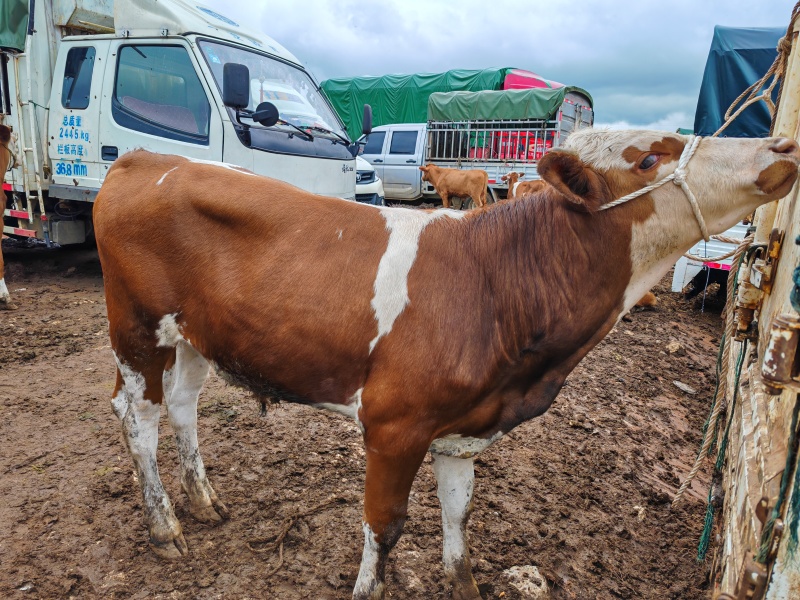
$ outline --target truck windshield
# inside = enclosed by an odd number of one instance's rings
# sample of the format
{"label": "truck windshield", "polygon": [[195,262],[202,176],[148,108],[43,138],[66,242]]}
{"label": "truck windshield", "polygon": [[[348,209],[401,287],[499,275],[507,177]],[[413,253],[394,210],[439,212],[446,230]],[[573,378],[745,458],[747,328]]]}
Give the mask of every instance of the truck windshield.
{"label": "truck windshield", "polygon": [[201,40],[199,46],[211,70],[218,89],[222,89],[223,68],[226,63],[238,63],[248,67],[250,76],[250,102],[247,108],[253,111],[262,102],[269,101],[277,107],[281,119],[302,128],[320,127],[343,136],[347,135],[343,130],[332,110],[311,78],[302,70],[283,62],[258,53],[223,44]]}

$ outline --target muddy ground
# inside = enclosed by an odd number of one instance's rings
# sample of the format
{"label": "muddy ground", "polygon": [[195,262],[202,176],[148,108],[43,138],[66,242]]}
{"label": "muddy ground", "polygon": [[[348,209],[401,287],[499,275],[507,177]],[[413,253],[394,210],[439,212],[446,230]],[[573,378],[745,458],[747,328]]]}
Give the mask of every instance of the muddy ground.
{"label": "muddy ground", "polygon": [[[200,398],[200,441],[211,480],[231,512],[231,519],[216,528],[196,523],[188,514],[178,481],[177,456],[167,422],[162,420],[160,467],[192,554],[180,562],[160,562],[147,548],[139,492],[110,401],[115,372],[108,337],[100,266],[93,251],[7,251],[7,283],[20,310],[0,313],[0,598],[270,598],[349,599],[357,575],[363,542],[361,521],[364,456],[357,427],[345,417],[298,406],[279,405],[262,418],[252,397],[211,377]],[[694,599],[707,597],[706,566],[695,561],[709,476],[701,474],[687,501],[674,511],[669,502],[695,455],[713,384],[713,368],[721,326],[720,317],[668,292],[667,278],[657,290],[661,303],[655,311],[635,313],[584,359],[549,412],[507,435],[476,460],[476,497],[470,529],[474,571],[485,598],[515,599],[516,593],[501,574],[512,566],[535,565],[545,577],[554,599]],[[413,487],[407,526],[387,568],[388,598],[448,598],[442,574],[440,513],[430,461],[425,462]],[[285,539],[282,565],[271,543],[287,523],[292,525]],[[681,392],[674,380],[692,386],[697,394]],[[666,347],[675,340],[682,346],[673,354]],[[290,520],[311,508],[311,515]]]}

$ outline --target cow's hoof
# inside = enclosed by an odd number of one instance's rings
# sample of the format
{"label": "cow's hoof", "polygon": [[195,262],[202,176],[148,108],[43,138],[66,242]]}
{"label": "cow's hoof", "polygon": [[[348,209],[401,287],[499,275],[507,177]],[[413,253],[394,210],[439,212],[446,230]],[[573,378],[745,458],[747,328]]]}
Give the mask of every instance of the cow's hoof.
{"label": "cow's hoof", "polygon": [[381,582],[367,590],[360,590],[358,589],[354,590],[353,600],[384,600],[385,584]]}
{"label": "cow's hoof", "polygon": [[17,310],[19,307],[9,301],[0,301],[0,310]]}
{"label": "cow's hoof", "polygon": [[228,519],[230,515],[228,509],[222,502],[217,499],[212,499],[212,504],[203,506],[190,506],[189,511],[192,516],[197,520],[204,523],[209,523],[213,524],[221,522]]}
{"label": "cow's hoof", "polygon": [[452,600],[483,600],[473,579],[472,583],[457,584],[453,586],[452,595]]}
{"label": "cow's hoof", "polygon": [[162,541],[150,539],[149,545],[152,550],[159,558],[169,560],[179,559],[188,554],[188,546],[182,533],[178,533],[177,537]]}

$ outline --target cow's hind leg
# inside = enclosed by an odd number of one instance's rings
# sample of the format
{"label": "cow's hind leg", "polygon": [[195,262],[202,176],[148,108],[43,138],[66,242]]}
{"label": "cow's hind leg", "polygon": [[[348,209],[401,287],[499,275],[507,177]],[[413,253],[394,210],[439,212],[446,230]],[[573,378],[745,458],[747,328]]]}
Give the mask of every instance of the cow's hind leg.
{"label": "cow's hind leg", "polygon": [[142,493],[144,515],[150,538],[149,542],[153,551],[162,558],[178,558],[189,551],[179,522],[175,516],[170,500],[160,480],[156,458],[159,420],[162,397],[162,373],[171,351],[152,353],[146,362],[135,366],[133,362],[127,363],[125,358],[115,355],[117,362],[117,379],[112,404],[114,412],[121,421],[125,442],[133,460]]}
{"label": "cow's hind leg", "polygon": [[446,577],[453,587],[453,600],[477,600],[481,598],[475,580],[472,575],[469,548],[467,543],[466,526],[473,507],[474,468],[472,458],[458,458],[432,453],[434,459],[433,466],[438,485],[437,494],[441,504],[443,528],[443,563]]}
{"label": "cow's hind leg", "polygon": [[163,378],[164,396],[167,406],[169,420],[174,432],[181,465],[181,485],[188,498],[190,513],[201,522],[220,522],[228,517],[228,510],[218,498],[207,478],[202,458],[199,450],[197,434],[197,409],[198,397],[209,370],[209,364],[204,357],[187,342],[179,341],[175,350],[175,364],[164,371]]}

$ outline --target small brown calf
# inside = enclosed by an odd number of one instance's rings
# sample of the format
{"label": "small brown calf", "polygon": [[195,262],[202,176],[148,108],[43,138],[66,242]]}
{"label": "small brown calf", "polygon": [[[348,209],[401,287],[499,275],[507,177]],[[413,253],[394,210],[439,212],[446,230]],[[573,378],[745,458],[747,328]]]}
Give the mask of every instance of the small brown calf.
{"label": "small brown calf", "polygon": [[545,188],[547,184],[544,180],[518,181],[525,175],[517,172],[513,171],[505,175],[501,176],[501,181],[508,181],[508,192],[507,199],[514,199],[519,198],[525,195],[535,193]]}
{"label": "small brown calf", "polygon": [[419,167],[422,172],[422,180],[431,182],[437,193],[441,198],[445,208],[450,208],[450,196],[463,198],[471,197],[476,208],[486,205],[488,178],[488,174],[482,170],[464,170],[443,168],[432,164]]}

